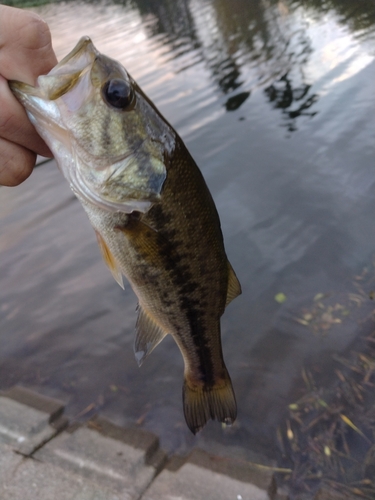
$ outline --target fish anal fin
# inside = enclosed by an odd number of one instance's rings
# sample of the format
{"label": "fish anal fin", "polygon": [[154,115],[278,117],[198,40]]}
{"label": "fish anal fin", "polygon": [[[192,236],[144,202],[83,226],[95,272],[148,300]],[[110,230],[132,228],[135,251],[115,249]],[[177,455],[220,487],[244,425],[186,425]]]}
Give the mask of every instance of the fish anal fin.
{"label": "fish anal fin", "polygon": [[103,259],[107,265],[117,283],[124,289],[123,281],[123,277],[119,266],[113,255],[107,245],[104,239],[98,231],[95,231],[98,243]]}
{"label": "fish anal fin", "polygon": [[234,299],[239,295],[242,293],[241,286],[237,277],[229,261],[227,262],[228,268],[228,286],[227,291],[226,306]]}
{"label": "fish anal fin", "polygon": [[147,312],[140,306],[136,327],[136,336],[134,346],[135,357],[139,366],[143,363],[146,358],[163,339],[167,334]]}
{"label": "fish anal fin", "polygon": [[190,381],[188,377],[185,377],[183,389],[183,401],[185,420],[192,433],[195,434],[202,429],[209,419],[217,420],[230,426],[235,421],[237,414],[237,407],[234,393],[229,375],[225,368],[225,377],[212,386],[206,387],[202,384],[195,384]]}

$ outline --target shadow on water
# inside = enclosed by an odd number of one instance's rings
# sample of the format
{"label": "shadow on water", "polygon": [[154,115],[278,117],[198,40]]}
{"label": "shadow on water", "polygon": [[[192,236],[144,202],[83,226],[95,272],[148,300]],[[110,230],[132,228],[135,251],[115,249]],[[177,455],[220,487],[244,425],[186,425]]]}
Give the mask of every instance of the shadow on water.
{"label": "shadow on water", "polygon": [[[227,252],[243,286],[243,295],[231,304],[222,319],[223,352],[237,393],[239,415],[233,428],[223,428],[212,422],[195,438],[186,429],[181,406],[182,359],[171,338],[166,338],[139,371],[133,356],[136,299],[128,286],[124,292],[115,285],[101,260],[89,222],[59,172],[49,163],[43,165],[22,185],[14,189],[0,188],[0,333],[0,389],[20,383],[65,400],[70,418],[84,420],[99,411],[120,425],[140,425],[157,433],[167,451],[185,453],[195,446],[249,460],[291,467],[289,480],[297,499],[311,498],[321,483],[344,484],[350,494],[361,485],[363,495],[369,493],[375,436],[373,389],[374,379],[372,342],[374,302],[369,298],[374,287],[375,235],[373,217],[375,202],[373,99],[375,11],[374,2],[325,1],[169,0],[131,0],[120,2],[57,2],[35,9],[49,22],[58,58],[64,56],[82,35],[89,35],[102,52],[122,62],[181,135],[202,169],[220,213]],[[367,466],[350,469],[351,457]]]}

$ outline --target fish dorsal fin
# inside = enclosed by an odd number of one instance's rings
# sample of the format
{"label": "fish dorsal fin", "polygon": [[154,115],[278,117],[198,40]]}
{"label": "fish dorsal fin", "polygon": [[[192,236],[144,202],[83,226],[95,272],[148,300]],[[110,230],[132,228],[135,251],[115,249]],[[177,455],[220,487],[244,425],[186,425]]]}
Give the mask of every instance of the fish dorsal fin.
{"label": "fish dorsal fin", "polygon": [[139,366],[140,366],[146,358],[152,351],[163,339],[167,334],[145,310],[139,305],[139,312],[136,327],[136,336],[134,346],[135,357]]}
{"label": "fish dorsal fin", "polygon": [[123,277],[119,266],[101,234],[95,230],[95,232],[100,250],[103,258],[105,262],[110,270],[114,278],[120,286],[124,289],[123,281]]}
{"label": "fish dorsal fin", "polygon": [[241,286],[237,277],[229,261],[227,262],[228,268],[228,286],[227,291],[226,306],[235,298],[242,293]]}

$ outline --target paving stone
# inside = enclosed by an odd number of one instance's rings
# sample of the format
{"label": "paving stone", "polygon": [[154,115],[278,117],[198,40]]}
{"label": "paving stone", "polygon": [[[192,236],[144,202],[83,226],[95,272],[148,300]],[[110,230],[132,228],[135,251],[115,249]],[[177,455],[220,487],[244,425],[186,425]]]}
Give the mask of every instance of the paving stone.
{"label": "paving stone", "polygon": [[186,463],[177,471],[163,470],[143,496],[142,500],[216,500],[269,500],[270,497],[266,491],[252,484],[243,482],[198,466],[190,463]]}
{"label": "paving stone", "polygon": [[272,468],[268,468],[264,466],[244,460],[235,460],[237,459],[222,456],[212,455],[200,449],[194,449],[189,456],[187,461],[190,463],[230,477],[246,483],[251,483],[268,492],[270,498],[273,498],[276,493],[277,487]]}
{"label": "paving stone", "polygon": [[250,462],[233,460],[228,458],[211,455],[201,449],[195,449],[186,460],[176,457],[171,460],[167,466],[155,480],[143,496],[142,500],[192,500],[200,499],[211,500],[274,500],[276,496],[276,485],[272,470],[263,470]]}
{"label": "paving stone", "polygon": [[59,400],[42,395],[21,386],[14,386],[6,391],[1,393],[0,395],[12,399],[49,415],[49,422],[53,423],[57,421],[62,417],[64,410],[64,403]]}
{"label": "paving stone", "polygon": [[[3,393],[0,397],[0,442],[9,444],[15,450],[23,454],[28,455],[43,444],[53,437],[64,423],[63,418],[61,421],[61,412],[55,412],[51,417],[51,413],[28,406],[8,396],[12,394],[10,390],[9,393]],[[53,426],[51,420],[59,421],[61,425]],[[22,394],[22,390],[18,390],[18,395]],[[30,391],[25,392],[30,393]]]}
{"label": "paving stone", "polygon": [[12,475],[0,484],[0,496],[1,500],[132,500],[131,496],[124,494],[116,494],[109,488],[102,484],[77,475],[73,473],[54,466],[50,464],[43,463],[31,458],[22,458],[21,464],[14,468]]}
{"label": "paving stone", "polygon": [[[149,440],[153,450],[132,446],[124,442],[104,435],[95,430],[85,427],[81,427],[71,433],[63,432],[35,453],[34,458],[58,466],[67,471],[72,472],[84,478],[94,480],[118,494],[123,494],[128,499],[138,499],[153,479],[163,460],[164,454],[159,453],[158,446],[154,446],[154,439]],[[159,463],[153,463],[155,455],[159,457]],[[136,435],[138,430],[134,430],[131,434]]]}
{"label": "paving stone", "polygon": [[120,427],[100,417],[95,417],[88,422],[87,426],[105,436],[122,442],[130,446],[139,450],[143,450],[146,464],[152,465],[158,473],[167,461],[167,454],[159,448],[159,440],[156,435],[148,431],[138,428],[137,429]]}
{"label": "paving stone", "polygon": [[0,498],[3,498],[1,494],[1,488],[7,481],[11,479],[12,475],[17,467],[20,465],[23,459],[23,456],[14,452],[10,446],[2,443],[0,443]]}

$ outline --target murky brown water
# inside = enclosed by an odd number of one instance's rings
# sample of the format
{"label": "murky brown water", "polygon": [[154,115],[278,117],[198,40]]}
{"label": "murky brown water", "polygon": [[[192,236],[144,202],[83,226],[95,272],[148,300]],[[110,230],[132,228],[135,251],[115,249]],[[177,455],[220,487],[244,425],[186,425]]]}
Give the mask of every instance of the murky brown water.
{"label": "murky brown water", "polygon": [[[136,300],[129,287],[123,293],[102,263],[93,232],[83,212],[58,170],[51,163],[40,166],[20,188],[0,188],[0,389],[19,383],[66,401],[69,417],[88,418],[96,411],[120,424],[140,425],[157,433],[166,449],[182,453],[197,445],[216,452],[225,444],[226,452],[250,459],[254,450],[275,459],[279,454],[276,431],[284,420],[286,407],[302,393],[301,369],[306,366],[328,384],[332,381],[332,353],[346,353],[357,338],[365,335],[373,304],[365,295],[356,301],[355,277],[366,267],[374,274],[375,231],[374,104],[375,48],[373,2],[361,2],[353,11],[351,2],[325,2],[218,0],[166,1],[138,1],[109,3],[57,3],[35,9],[49,22],[58,58],[68,53],[82,35],[89,35],[101,52],[120,60],[179,132],[202,169],[220,212],[227,252],[243,286],[243,295],[230,305],[222,320],[223,349],[237,394],[239,413],[235,427],[223,430],[212,422],[195,439],[185,426],[181,405],[182,359],[172,340],[166,338],[139,370],[132,352]],[[311,319],[317,293],[329,294],[323,313],[336,304],[344,305],[346,313],[328,311],[328,316]],[[287,297],[281,305],[273,298],[280,292]]]}

